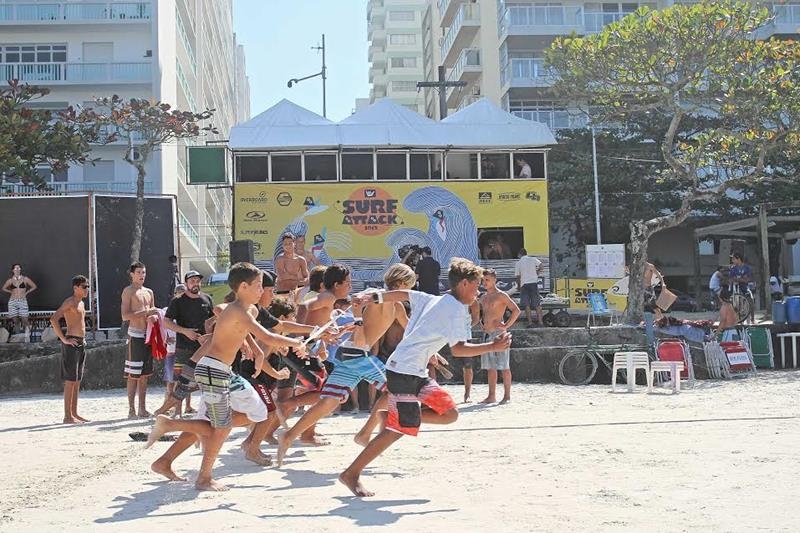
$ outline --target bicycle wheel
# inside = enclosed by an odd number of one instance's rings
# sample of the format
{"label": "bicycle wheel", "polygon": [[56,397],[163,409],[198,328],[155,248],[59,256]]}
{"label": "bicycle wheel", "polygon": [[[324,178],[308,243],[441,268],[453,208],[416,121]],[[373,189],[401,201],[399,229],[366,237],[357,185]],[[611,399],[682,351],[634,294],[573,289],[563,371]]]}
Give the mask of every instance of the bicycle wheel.
{"label": "bicycle wheel", "polygon": [[567,352],[560,361],[558,366],[559,376],[563,384],[570,385],[584,385],[589,383],[594,377],[598,367],[597,357],[595,353],[586,349],[578,349]]}
{"label": "bicycle wheel", "polygon": [[748,319],[750,316],[752,308],[752,303],[746,295],[736,293],[731,296],[731,302],[734,309],[737,314],[738,322],[741,323]]}

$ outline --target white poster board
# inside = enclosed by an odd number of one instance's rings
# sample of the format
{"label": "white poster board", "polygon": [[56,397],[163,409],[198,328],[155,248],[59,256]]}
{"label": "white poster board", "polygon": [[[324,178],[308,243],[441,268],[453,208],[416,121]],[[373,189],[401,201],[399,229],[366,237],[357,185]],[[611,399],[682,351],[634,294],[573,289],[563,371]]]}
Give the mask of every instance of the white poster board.
{"label": "white poster board", "polygon": [[622,279],[625,275],[625,244],[606,244],[604,245],[586,245],[587,273],[587,278]]}

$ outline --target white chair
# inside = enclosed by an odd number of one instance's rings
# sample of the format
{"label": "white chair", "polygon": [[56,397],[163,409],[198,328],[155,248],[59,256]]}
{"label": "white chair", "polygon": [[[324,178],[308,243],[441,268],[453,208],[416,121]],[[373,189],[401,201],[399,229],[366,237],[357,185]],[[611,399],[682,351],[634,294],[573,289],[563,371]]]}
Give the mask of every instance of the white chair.
{"label": "white chair", "polygon": [[682,361],[653,361],[650,365],[648,377],[648,392],[652,392],[652,388],[654,380],[654,376],[655,372],[669,372],[671,377],[672,389],[674,393],[680,393],[680,373],[684,370],[685,366]]}
{"label": "white chair", "polygon": [[648,352],[632,351],[630,352],[615,352],[612,367],[612,392],[616,392],[616,384],[617,372],[620,370],[626,370],[627,388],[628,392],[633,392],[635,383],[636,369],[644,369],[649,389],[651,376],[649,371],[650,365]]}

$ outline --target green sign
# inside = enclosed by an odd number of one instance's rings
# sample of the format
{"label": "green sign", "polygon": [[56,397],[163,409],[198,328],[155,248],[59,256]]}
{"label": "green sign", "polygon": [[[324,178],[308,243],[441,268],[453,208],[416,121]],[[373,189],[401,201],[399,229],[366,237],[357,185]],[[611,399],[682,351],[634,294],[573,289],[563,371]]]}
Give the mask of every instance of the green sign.
{"label": "green sign", "polygon": [[227,158],[226,156],[227,148],[218,146],[189,146],[188,149],[188,178],[187,183],[191,185],[218,184],[227,184]]}

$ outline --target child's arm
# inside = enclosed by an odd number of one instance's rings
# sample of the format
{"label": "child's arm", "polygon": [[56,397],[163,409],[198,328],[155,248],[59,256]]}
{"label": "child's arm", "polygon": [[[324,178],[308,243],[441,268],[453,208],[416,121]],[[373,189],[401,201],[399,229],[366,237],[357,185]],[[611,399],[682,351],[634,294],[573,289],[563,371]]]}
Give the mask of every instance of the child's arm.
{"label": "child's arm", "polygon": [[521,313],[519,306],[504,292],[503,292],[506,302],[506,308],[511,310],[512,313],[508,320],[503,327],[507,329],[511,328],[513,324],[517,321]]}
{"label": "child's arm", "polygon": [[288,379],[290,376],[290,371],[287,367],[279,371],[276,369],[265,359],[260,369],[269,376],[279,380]]}
{"label": "child's arm", "polygon": [[505,350],[510,347],[512,338],[510,333],[506,332],[499,335],[489,342],[481,343],[471,343],[463,341],[450,346],[453,357],[474,357],[488,352]]}
{"label": "child's arm", "polygon": [[247,326],[250,333],[259,341],[265,344],[280,347],[287,346],[293,348],[295,352],[299,357],[306,353],[306,347],[302,339],[292,338],[270,332],[262,326],[248,313],[247,316],[249,320]]}
{"label": "child's arm", "polygon": [[72,346],[77,346],[79,342],[75,339],[67,339],[61,329],[59,322],[69,305],[69,299],[66,299],[54,314],[50,317],[50,323],[55,333],[61,342],[64,344]]}

